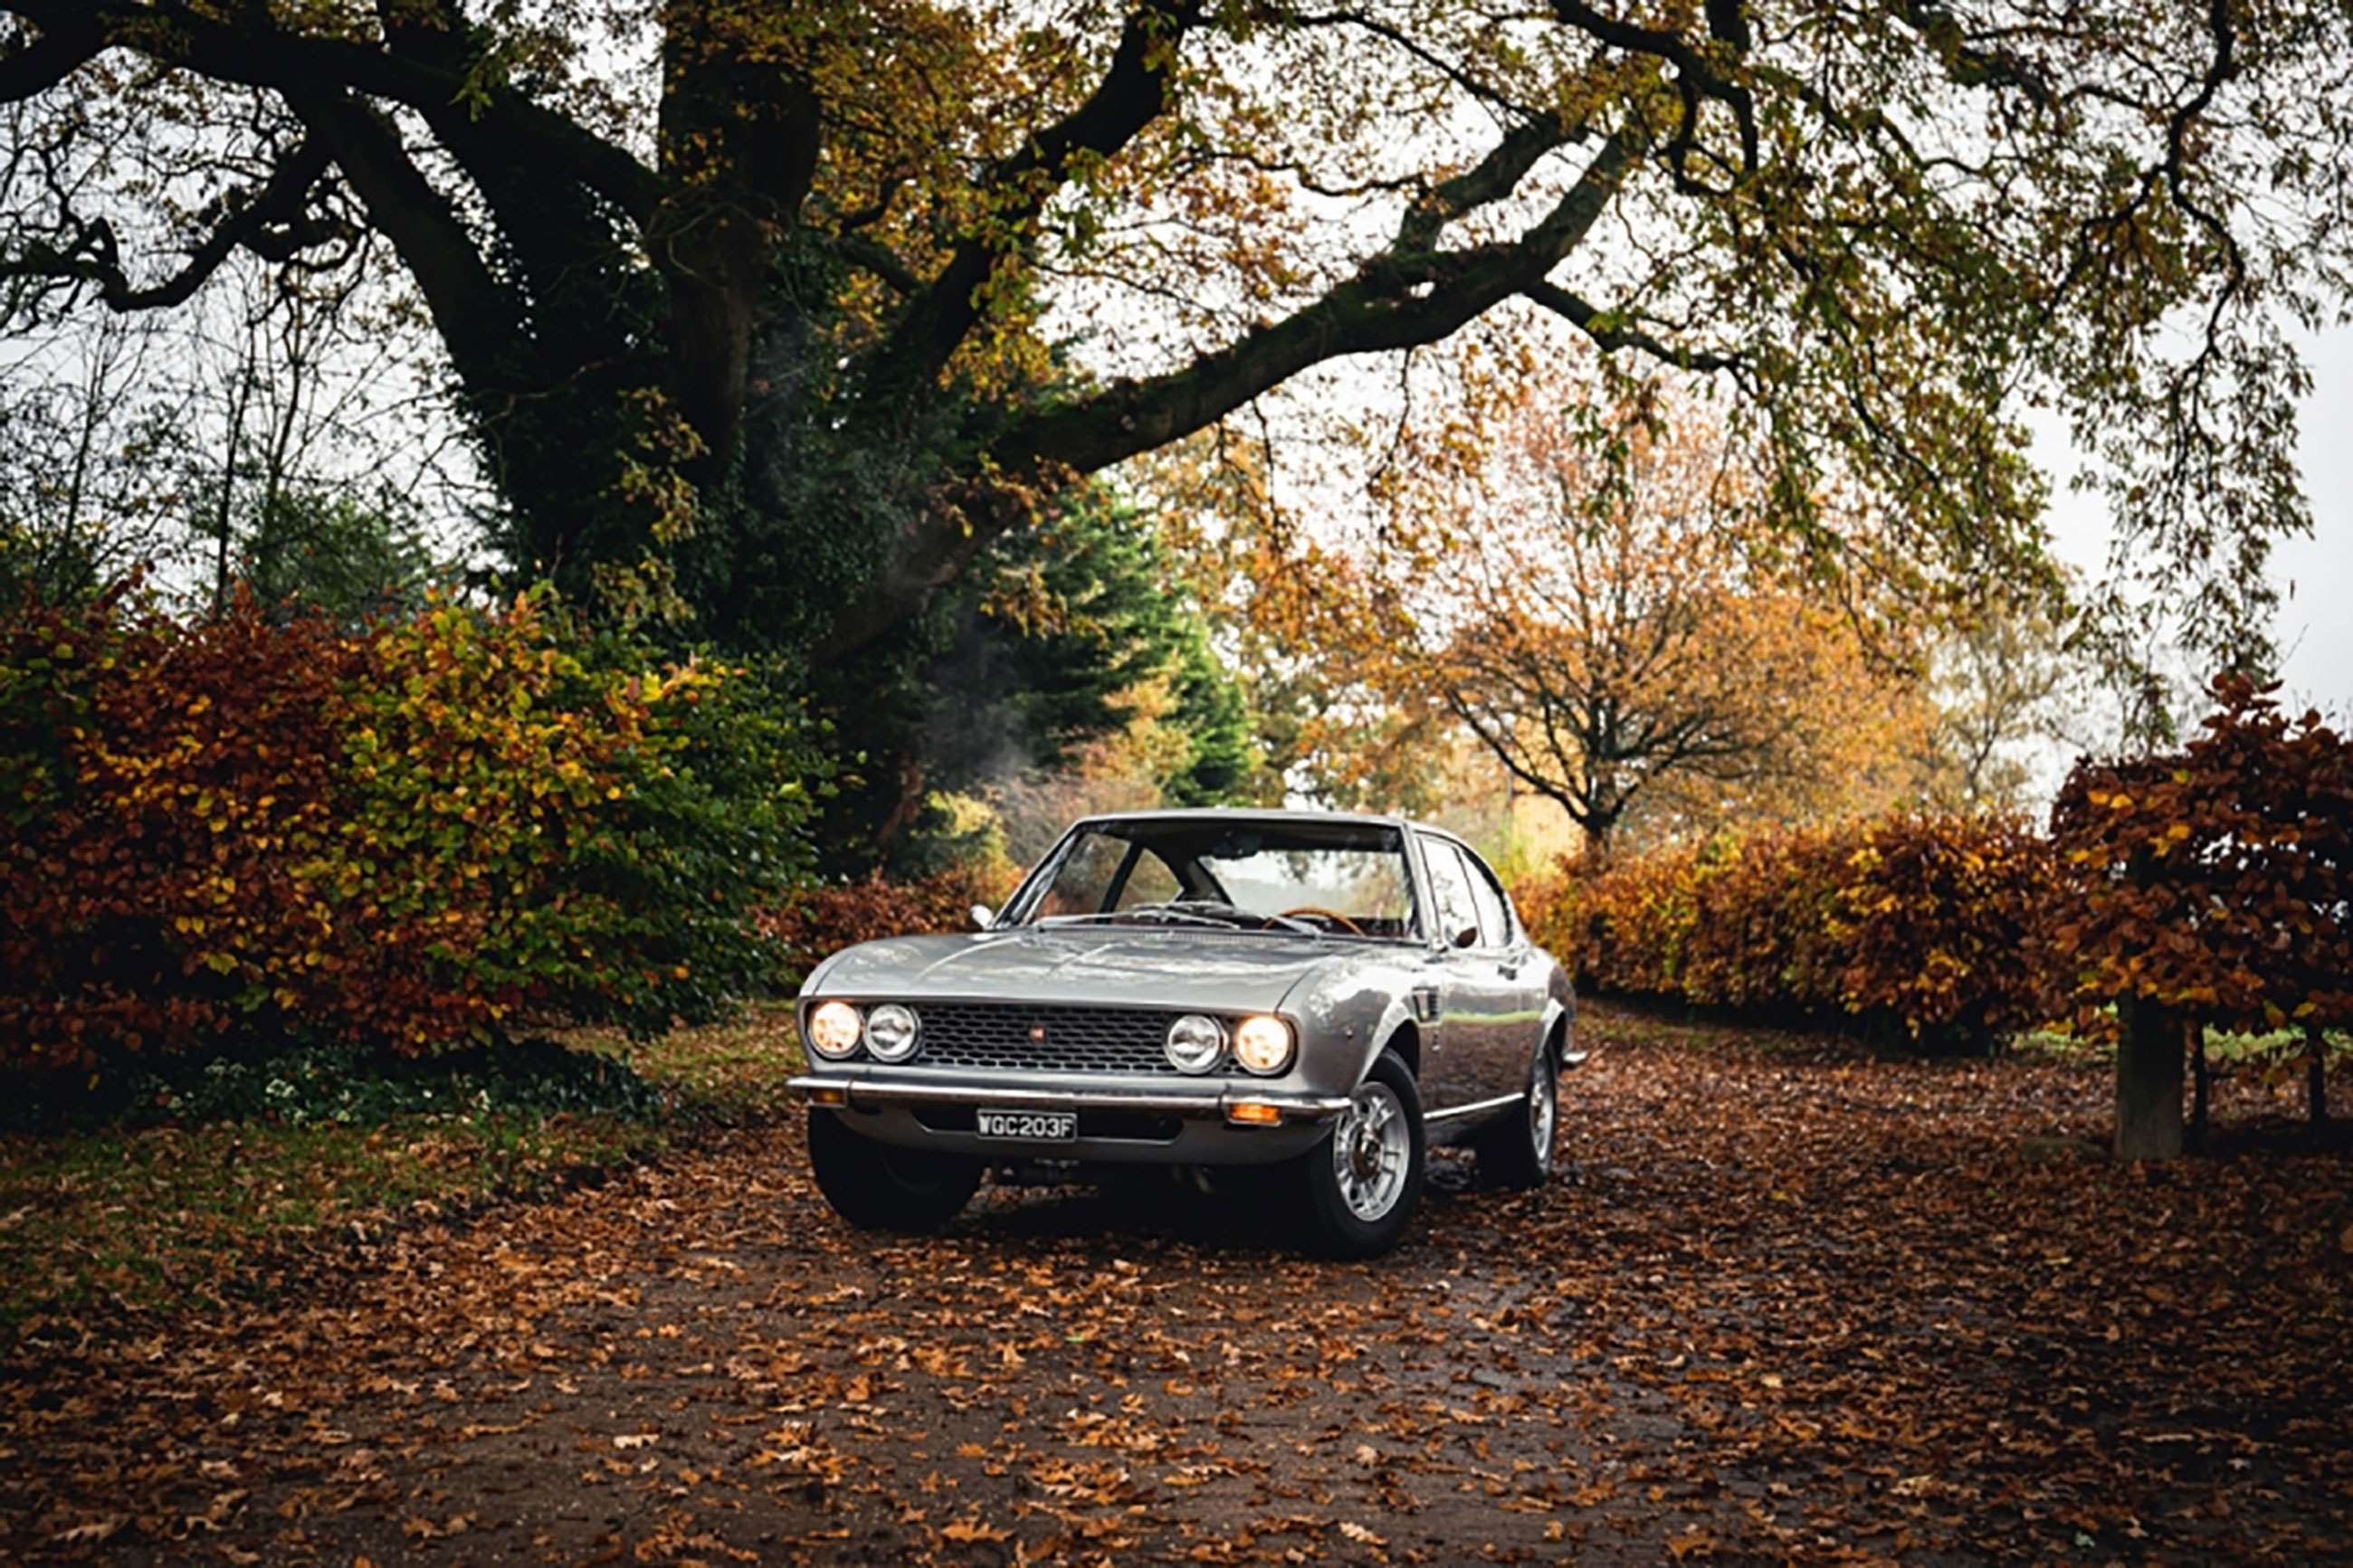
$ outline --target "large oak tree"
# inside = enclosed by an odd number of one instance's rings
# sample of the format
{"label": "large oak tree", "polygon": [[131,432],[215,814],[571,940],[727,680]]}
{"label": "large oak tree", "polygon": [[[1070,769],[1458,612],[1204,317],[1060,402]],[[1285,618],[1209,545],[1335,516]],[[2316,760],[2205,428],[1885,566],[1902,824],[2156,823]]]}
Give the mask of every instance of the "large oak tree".
{"label": "large oak tree", "polygon": [[1212,425],[1327,361],[1430,345],[1513,300],[1565,319],[1614,367],[1673,366],[1720,382],[1774,456],[1780,521],[1820,531],[1815,500],[1833,481],[1873,493],[1915,557],[1947,572],[2004,571],[2038,547],[2021,414],[2048,401],[2111,463],[2139,560],[2251,589],[2266,536],[2304,521],[2291,460],[2299,368],[2277,329],[2328,310],[2347,261],[2348,12],[2317,0],[1010,0],[959,5],[901,0],[0,0],[0,276],[12,313],[168,309],[239,249],[313,272],[397,260],[445,350],[460,409],[507,503],[507,553],[577,581],[665,561],[713,632],[839,654],[872,642],[1064,482]]}

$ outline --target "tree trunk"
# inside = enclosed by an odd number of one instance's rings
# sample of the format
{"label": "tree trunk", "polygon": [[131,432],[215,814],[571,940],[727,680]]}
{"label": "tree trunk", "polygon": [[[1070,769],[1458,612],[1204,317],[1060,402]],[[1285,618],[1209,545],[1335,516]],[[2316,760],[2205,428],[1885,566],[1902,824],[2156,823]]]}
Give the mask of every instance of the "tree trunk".
{"label": "tree trunk", "polygon": [[2316,1025],[2308,1028],[2306,1078],[2308,1117],[2311,1125],[2316,1128],[2325,1126],[2329,1119],[2327,1092],[2327,1049],[2324,1033]]}
{"label": "tree trunk", "polygon": [[2182,1092],[2185,1057],[2178,1024],[2162,1006],[2145,999],[2128,998],[2121,1004],[2123,1032],[2116,1058],[2115,1158],[2124,1161],[2177,1158],[2183,1151]]}

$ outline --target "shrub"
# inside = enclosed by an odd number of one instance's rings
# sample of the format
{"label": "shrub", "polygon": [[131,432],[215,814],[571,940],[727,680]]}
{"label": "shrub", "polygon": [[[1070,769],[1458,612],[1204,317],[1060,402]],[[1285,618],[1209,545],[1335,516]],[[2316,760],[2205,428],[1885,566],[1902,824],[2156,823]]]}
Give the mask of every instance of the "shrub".
{"label": "shrub", "polygon": [[763,928],[783,948],[790,972],[802,976],[829,954],[859,942],[901,935],[948,932],[970,930],[969,909],[975,904],[999,904],[1018,882],[1018,869],[997,861],[976,861],[956,866],[921,879],[896,880],[878,877],[803,889],[763,917]]}
{"label": "shrub", "polygon": [[1986,1043],[2042,1020],[2042,995],[2037,966],[2037,932],[2057,900],[2056,872],[2049,844],[2020,820],[2003,816],[1969,816],[1907,814],[1862,824],[1839,881],[1825,948],[1838,959],[1836,1002],[1851,1014],[1881,1016],[1902,1026],[1909,1035]]}
{"label": "shrub", "polygon": [[2053,884],[2047,847],[2021,823],[2004,817],[1901,814],[1877,820],[1797,829],[1771,829],[1664,847],[1583,878],[1562,874],[1522,894],[1530,930],[1598,990],[1799,1016],[1831,1015],[1931,1045],[1975,1045],[2033,1019],[2037,991],[2028,956],[2034,921]]}
{"label": "shrub", "polygon": [[0,794],[12,832],[0,863],[0,1058],[13,1067],[86,1068],[112,1051],[264,1048],[289,1039],[335,1039],[417,1054],[556,1022],[611,1022],[641,1035],[706,1016],[776,974],[776,951],[748,913],[780,898],[807,859],[802,837],[815,763],[786,711],[751,670],[692,660],[657,666],[624,638],[582,635],[544,595],[488,611],[437,601],[415,616],[353,630],[311,617],[275,621],[242,599],[223,616],[184,625],[121,592],[71,611],[31,605],[0,634]]}
{"label": "shrub", "polygon": [[2053,826],[2072,905],[2052,933],[2057,988],[2085,1026],[2102,1027],[2119,1002],[2145,999],[2221,1028],[2251,1032],[2353,1023],[2353,932],[2346,905],[2353,896],[2353,750],[2310,712],[2291,724],[2270,692],[2235,677],[2216,682],[2217,710],[2181,753],[2129,763],[2078,764],[2053,806]]}

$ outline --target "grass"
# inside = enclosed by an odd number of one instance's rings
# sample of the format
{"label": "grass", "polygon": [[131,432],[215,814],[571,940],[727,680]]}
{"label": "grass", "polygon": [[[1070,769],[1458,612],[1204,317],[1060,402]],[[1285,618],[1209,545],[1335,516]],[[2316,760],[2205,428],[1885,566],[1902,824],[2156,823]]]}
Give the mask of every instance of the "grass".
{"label": "grass", "polygon": [[[2210,1027],[2205,1032],[2205,1049],[2209,1062],[2219,1069],[2291,1066],[2301,1067],[2307,1048],[2303,1030],[2282,1030],[2255,1034],[2227,1031]],[[2116,1051],[2115,1042],[2061,1029],[2038,1029],[2019,1034],[2010,1044],[2012,1051],[2023,1057],[2078,1066],[2112,1064]],[[2331,1068],[2353,1060],[2353,1035],[2332,1031],[2326,1036]]]}
{"label": "grass", "polygon": [[[581,1093],[575,1069],[553,1094],[515,1079],[438,1096],[415,1081],[353,1088],[343,1082],[322,1105],[290,1068],[262,1085],[263,1103],[285,1103],[283,1111],[201,1116],[143,1127],[125,1120],[69,1130],[0,1131],[0,1335],[30,1331],[47,1318],[216,1307],[265,1291],[306,1253],[334,1249],[385,1226],[555,1187],[583,1175],[653,1158],[712,1126],[776,1115],[786,1102],[782,1082],[800,1064],[787,1006],[766,1005],[731,1024],[676,1032],[657,1043],[632,1046],[616,1036],[583,1030],[561,1043],[624,1066],[607,1091]],[[215,1083],[192,1087],[190,1102],[244,1103]],[[305,1095],[268,1094],[293,1080]],[[151,1097],[178,1106],[182,1097],[167,1089]]]}

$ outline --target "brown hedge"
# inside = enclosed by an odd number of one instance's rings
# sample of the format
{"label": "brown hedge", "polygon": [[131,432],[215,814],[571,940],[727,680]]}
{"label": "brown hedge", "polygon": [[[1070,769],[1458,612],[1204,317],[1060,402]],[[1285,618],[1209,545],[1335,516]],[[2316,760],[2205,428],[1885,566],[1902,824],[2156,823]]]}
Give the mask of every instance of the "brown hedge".
{"label": "brown hedge", "polygon": [[894,881],[880,876],[802,889],[761,918],[763,931],[784,949],[791,973],[803,976],[828,955],[859,942],[903,935],[961,931],[972,929],[968,912],[974,904],[996,905],[1010,893],[1018,879],[1018,870],[996,862],[976,862],[955,867],[922,879]]}
{"label": "brown hedge", "polygon": [[2049,846],[2022,822],[2009,816],[1906,813],[1878,819],[1796,829],[1769,829],[1664,848],[1585,877],[1563,872],[1520,891],[1530,930],[1577,970],[1583,985],[1600,991],[1796,1016],[1831,1015],[1934,1046],[1979,1045],[2039,1017],[2035,930],[2056,884]]}

